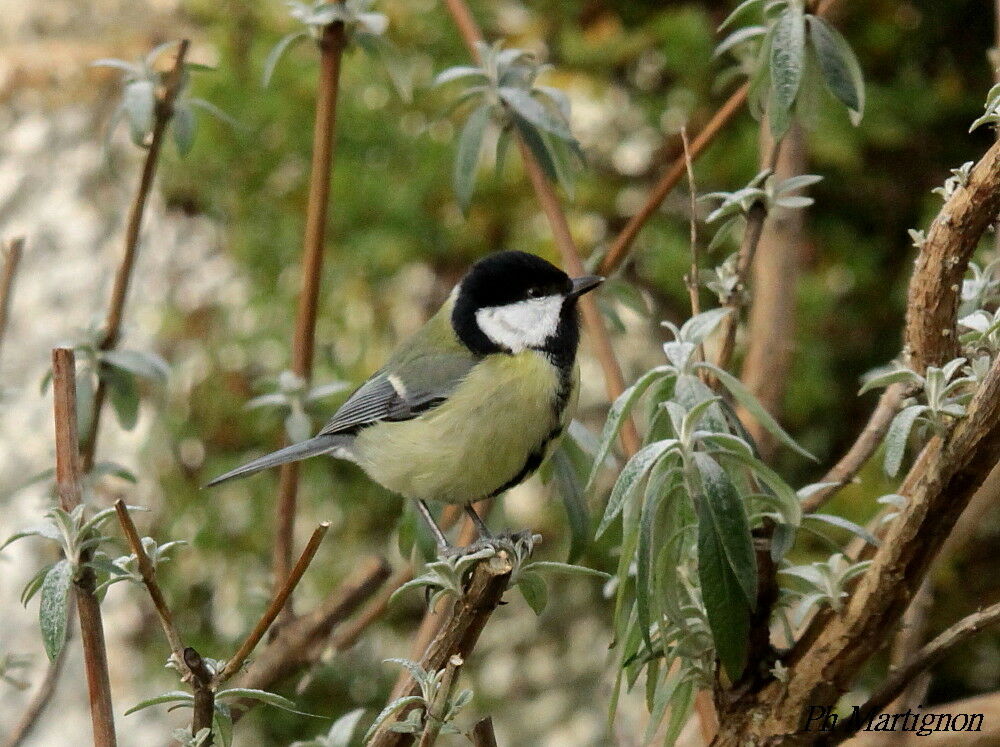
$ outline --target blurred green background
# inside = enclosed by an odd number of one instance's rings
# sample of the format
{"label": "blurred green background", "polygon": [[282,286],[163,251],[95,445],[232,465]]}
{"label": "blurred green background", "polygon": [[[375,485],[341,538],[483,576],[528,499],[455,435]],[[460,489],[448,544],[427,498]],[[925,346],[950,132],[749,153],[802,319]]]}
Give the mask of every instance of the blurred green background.
{"label": "blurred green background", "polygon": [[[129,24],[105,18],[96,30],[80,31],[78,9],[10,31],[23,54],[43,54],[47,42],[79,44],[80,68],[65,87],[29,76],[6,80],[7,125],[31,111],[54,112],[71,105],[87,110],[92,126],[83,136],[98,142],[117,90],[113,79],[85,71],[86,57],[135,56],[158,41],[189,35],[193,59],[218,68],[195,76],[194,90],[242,123],[239,129],[202,117],[193,151],[182,159],[168,146],[159,180],[162,215],[211,224],[209,262],[178,278],[155,278],[164,302],[152,310],[137,297],[149,338],[175,370],[166,392],[151,390],[140,439],[127,455],[101,451],[136,471],[152,516],[140,520],[145,534],[190,542],[161,574],[182,630],[199,652],[220,657],[230,652],[266,602],[277,474],[266,474],[207,494],[198,488],[206,479],[278,444],[282,425],[278,414],[243,410],[247,399],[272,389],[289,360],[309,163],[317,54],[306,44],[293,49],[280,64],[268,90],[259,85],[263,60],[274,43],[294,26],[281,3],[191,0],[130,11]],[[856,398],[859,376],[898,353],[906,283],[914,254],[906,229],[924,227],[941,205],[931,189],[992,142],[987,127],[967,135],[994,77],[986,53],[995,42],[990,5],[980,2],[919,3],[843,1],[833,16],[858,53],[867,79],[868,109],[857,129],[830,99],[804,141],[807,171],[823,175],[805,219],[793,357],[781,421],[826,466],[855,439],[876,397]],[[389,36],[411,64],[417,89],[411,104],[398,99],[384,71],[358,51],[347,55],[343,73],[314,380],[358,382],[379,366],[392,346],[432,311],[473,259],[502,247],[556,256],[547,225],[515,157],[498,177],[484,162],[468,217],[457,208],[450,182],[457,120],[447,115],[448,92],[429,87],[435,73],[468,57],[441,2],[387,0],[376,7],[391,18]],[[596,257],[619,230],[662,169],[680,152],[679,128],[697,131],[734,87],[717,85],[717,73],[732,62],[712,59],[716,27],[731,6],[720,2],[540,2],[470,3],[487,36],[537,51],[556,67],[547,79],[573,99],[573,124],[588,159],[565,210],[580,248]],[[603,731],[612,673],[606,662],[608,605],[597,582],[576,581],[552,587],[549,608],[538,620],[518,595],[494,617],[469,668],[477,696],[470,711],[493,714],[505,744],[632,744],[644,711],[637,699],[624,707],[617,736]],[[304,466],[297,533],[299,548],[317,521],[331,518],[334,526],[297,595],[297,608],[307,609],[374,551],[400,564],[394,533],[402,503],[348,465],[314,460]],[[660,319],[685,319],[689,306],[682,277],[689,260],[686,185],[681,185],[642,232],[622,278],[641,290],[649,311],[642,316],[618,307],[626,323],[615,339],[628,381],[659,358]],[[332,717],[358,706],[380,709],[397,671],[380,660],[408,654],[407,643],[423,613],[416,593],[395,605],[354,650],[322,664],[297,701],[303,710]],[[996,598],[996,515],[939,576],[931,631]],[[161,634],[139,590],[117,586],[107,602],[132,609],[127,677],[140,698],[171,687]],[[695,165],[699,192],[736,189],[757,172],[757,123],[743,111]],[[937,669],[929,701],[947,701],[1000,686],[1000,639],[987,634]],[[560,502],[535,479],[492,515],[494,525],[530,526],[544,535],[543,558],[565,560],[569,539]],[[322,722],[259,707],[238,729],[237,744],[284,744],[322,731]],[[873,498],[891,489],[873,463],[862,484],[845,490],[831,510],[861,522],[873,513]],[[118,140],[111,167],[81,194],[95,200],[107,178],[121,185],[120,215],[136,170],[135,156]],[[596,432],[606,407],[600,371],[586,352],[582,421]],[[780,452],[775,461],[793,486],[816,479],[823,469]],[[46,360],[20,361],[13,386],[34,389]],[[608,569],[609,546],[589,549],[582,563]],[[96,276],[109,277],[116,259],[111,249],[89,267]],[[7,619],[30,631],[35,613],[15,608]],[[13,443],[16,423],[2,414],[5,442]],[[60,319],[62,337],[87,321]],[[339,404],[335,396],[325,401],[316,424]],[[35,272],[21,278],[23,287],[46,280]],[[200,281],[218,290],[207,295],[191,291]],[[107,488],[134,501],[127,484]],[[9,593],[0,606],[16,607],[16,593]],[[4,504],[26,499],[6,490]],[[707,259],[720,263],[732,246]]]}

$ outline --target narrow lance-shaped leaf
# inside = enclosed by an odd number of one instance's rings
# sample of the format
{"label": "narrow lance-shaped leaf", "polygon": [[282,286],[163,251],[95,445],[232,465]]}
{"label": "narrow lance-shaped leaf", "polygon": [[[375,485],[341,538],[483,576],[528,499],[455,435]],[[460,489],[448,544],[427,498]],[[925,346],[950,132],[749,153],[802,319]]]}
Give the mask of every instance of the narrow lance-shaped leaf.
{"label": "narrow lance-shaped leaf", "polygon": [[815,457],[795,442],[766,410],[740,380],[726,371],[711,364],[702,362],[695,365],[701,368],[705,368],[711,371],[742,406],[769,432],[788,448],[813,461],[818,461]]}
{"label": "narrow lance-shaped leaf", "polygon": [[738,680],[746,665],[751,610],[756,601],[756,563],[748,520],[739,494],[722,468],[708,454],[694,453],[693,459],[701,480],[702,491],[698,501],[698,572],[707,616],[716,646],[716,651],[731,680]]}
{"label": "narrow lance-shaped leaf", "polygon": [[518,588],[524,598],[536,615],[541,615],[547,603],[547,588],[544,579],[536,573],[528,572],[523,572],[520,577],[518,583]]}
{"label": "narrow lance-shaped leaf", "polygon": [[670,450],[676,448],[678,443],[676,439],[666,439],[645,446],[627,462],[614,486],[601,522],[595,535],[600,538],[622,510],[624,505],[642,482],[659,459]]}
{"label": "narrow lance-shaped leaf", "polygon": [[799,0],[791,0],[774,24],[774,35],[770,51],[771,83],[774,89],[774,101],[783,111],[789,111],[794,103],[801,82],[804,65],[805,51],[805,28],[803,8]]}
{"label": "narrow lance-shaped leaf", "polygon": [[818,16],[809,16],[808,23],[811,42],[815,51],[826,85],[831,92],[849,111],[852,124],[858,125],[864,113],[865,95],[863,75],[859,62],[847,41],[835,28]]}
{"label": "narrow lance-shaped leaf", "polygon": [[911,405],[897,414],[890,425],[885,438],[885,446],[884,469],[886,474],[890,477],[894,477],[898,474],[905,452],[910,433],[917,418],[929,408],[923,405]]}
{"label": "narrow lance-shaped leaf", "polygon": [[463,128],[459,138],[454,167],[453,182],[459,204],[463,211],[467,211],[471,202],[472,195],[482,142],[486,126],[490,120],[492,106],[484,104],[478,107],[470,114]]}
{"label": "narrow lance-shaped leaf", "polygon": [[72,585],[74,569],[69,560],[63,559],[51,567],[42,581],[39,614],[40,627],[44,648],[50,661],[54,661],[59,655],[66,641],[68,606],[71,600],[70,590]]}
{"label": "narrow lance-shaped leaf", "polygon": [[262,87],[268,87],[278,62],[287,50],[295,43],[308,37],[308,32],[304,30],[299,30],[286,35],[270,50],[264,63],[262,79]]}

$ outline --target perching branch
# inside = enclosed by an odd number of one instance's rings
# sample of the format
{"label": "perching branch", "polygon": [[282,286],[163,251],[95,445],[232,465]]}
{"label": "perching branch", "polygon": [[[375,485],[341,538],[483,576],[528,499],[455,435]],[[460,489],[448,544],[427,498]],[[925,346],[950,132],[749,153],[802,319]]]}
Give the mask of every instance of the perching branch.
{"label": "perching branch", "polygon": [[[565,269],[570,275],[578,276],[585,273],[579,252],[571,235],[566,217],[555,191],[539,164],[518,133],[517,138],[520,155],[540,205],[548,220]],[[605,379],[605,387],[611,401],[615,399],[625,390],[624,378],[603,319],[592,295],[580,297],[579,303],[584,325],[588,332]],[[476,43],[482,41],[483,37],[464,0],[446,0],[447,7],[471,55],[478,60]],[[620,437],[626,452],[630,456],[640,449],[641,442],[632,420],[628,418],[622,427]]]}
{"label": "perching branch", "polygon": [[[508,584],[513,567],[511,560],[504,550],[497,554],[476,564],[464,595],[453,602],[449,615],[423,654],[419,663],[427,672],[437,672],[444,668],[452,656],[458,655],[463,660],[468,660],[488,620],[500,602]],[[370,747],[401,747],[412,742],[412,735],[389,731],[390,723],[385,723],[370,741]],[[418,684],[411,679],[401,695],[417,694],[420,690]],[[406,715],[400,712],[399,717]]]}
{"label": "perching branch", "polygon": [[[961,620],[944,631],[924,646],[910,659],[892,673],[869,698],[861,708],[862,713],[879,713],[902,693],[915,678],[939,662],[957,646],[989,627],[1000,624],[1000,602],[984,609]],[[851,726],[856,720],[845,719],[840,724],[845,728],[838,728],[835,738],[838,742],[850,736],[854,731]]]}
{"label": "perching branch", "polygon": [[[321,57],[313,137],[313,147],[308,201],[306,210],[300,290],[292,348],[292,371],[308,383],[312,373],[316,319],[324,253],[336,116],[342,54],[346,41],[343,23],[337,22],[326,26],[318,42]],[[297,462],[283,464],[280,472],[276,530],[272,561],[275,590],[280,589],[291,570],[294,522],[296,511],[299,466]]]}
{"label": "perching branch", "polygon": [[[96,584],[94,570],[88,564],[92,556],[92,549],[80,552],[80,565],[74,584],[84,655],[95,747],[115,747],[116,740],[105,643],[99,602],[94,592]],[[57,348],[52,351],[52,357],[56,458],[56,482],[60,505],[64,511],[70,512],[82,503],[81,469],[78,439],[76,407],[75,355],[69,348]]]}
{"label": "perching branch", "polygon": [[[173,114],[173,106],[182,84],[184,63],[189,44],[187,38],[179,42],[174,65],[166,79],[164,89],[157,97],[151,137],[147,150],[137,191],[128,215],[124,243],[124,253],[116,274],[99,349],[105,351],[113,349],[120,338],[127,296],[136,261],[142,221],[149,193],[153,182],[166,129]],[[95,393],[89,431],[82,447],[83,471],[88,472],[94,464],[101,414],[106,396],[106,383],[100,378]]]}
{"label": "perching branch", "polygon": [[[191,674],[191,681],[194,697],[191,733],[195,735],[204,728],[212,730],[215,706],[215,690],[213,686],[213,675],[199,653],[194,648],[188,647],[183,650],[182,655],[184,665]],[[210,734],[209,745],[213,742]]]}
{"label": "perching branch", "polygon": [[15,278],[23,253],[25,241],[24,237],[16,237],[4,242],[3,251],[3,266],[0,272],[0,350],[1,352],[7,326]]}

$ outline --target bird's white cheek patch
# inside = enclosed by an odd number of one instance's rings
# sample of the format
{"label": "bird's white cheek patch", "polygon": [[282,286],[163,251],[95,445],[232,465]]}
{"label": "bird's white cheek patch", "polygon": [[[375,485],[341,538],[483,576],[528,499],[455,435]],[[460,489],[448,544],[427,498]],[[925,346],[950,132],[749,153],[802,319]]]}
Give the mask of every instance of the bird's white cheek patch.
{"label": "bird's white cheek patch", "polygon": [[560,295],[552,295],[544,297],[526,300],[501,306],[485,307],[476,311],[476,321],[482,331],[490,340],[514,353],[518,353],[529,348],[540,347],[557,332],[564,297]]}

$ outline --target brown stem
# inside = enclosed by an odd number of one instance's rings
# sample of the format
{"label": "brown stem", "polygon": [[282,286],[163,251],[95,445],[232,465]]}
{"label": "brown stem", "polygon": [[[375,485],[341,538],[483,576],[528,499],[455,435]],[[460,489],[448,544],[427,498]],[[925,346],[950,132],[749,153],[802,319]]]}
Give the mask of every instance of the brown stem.
{"label": "brown stem", "polygon": [[[345,39],[344,25],[338,22],[327,26],[318,42],[321,56],[313,137],[313,147],[308,201],[305,222],[300,290],[292,348],[292,371],[307,382],[311,379],[314,353],[315,327],[323,263],[330,185],[341,62]],[[276,532],[272,560],[275,590],[280,589],[291,570],[299,469],[298,463],[292,462],[282,466],[280,473]]]}
{"label": "brown stem", "polygon": [[[923,647],[889,676],[870,697],[861,708],[862,713],[880,713],[894,700],[900,695],[915,678],[939,662],[954,648],[987,628],[1000,623],[1000,602],[984,609],[961,620],[947,629]],[[836,742],[851,736],[854,730],[850,727],[854,720],[845,719],[841,722],[846,728],[836,730]]]}
{"label": "brown stem", "polygon": [[475,724],[471,736],[474,747],[498,747],[493,725],[492,717],[487,716]]}
{"label": "brown stem", "polygon": [[229,659],[226,665],[216,678],[216,685],[226,681],[241,668],[246,659],[252,652],[281,611],[285,603],[309,566],[330,526],[329,522],[323,522],[316,528],[298,560],[260,619],[234,655]]}
{"label": "brown stem", "polygon": [[689,224],[691,263],[685,282],[689,295],[692,316],[696,316],[700,313],[699,282],[699,274],[700,268],[697,229],[697,192],[694,175],[691,151],[686,129],[682,128],[681,132],[684,160],[689,185],[690,209]]}
{"label": "brown stem", "polygon": [[7,326],[15,279],[19,264],[22,258],[25,241],[24,237],[16,237],[5,242],[3,252],[4,262],[0,279],[0,349],[1,351]]}
{"label": "brown stem", "polygon": [[[95,574],[89,563],[92,553],[84,550],[79,557],[80,569],[74,583],[83,647],[95,747],[114,747],[116,741],[106,651],[99,603],[95,595]],[[57,348],[52,351],[53,384],[56,454],[56,482],[61,508],[69,513],[82,503],[80,458],[78,445],[76,407],[75,359],[73,351],[67,348]]]}
{"label": "brown stem", "polygon": [[[389,566],[382,557],[373,557],[364,562],[359,569],[310,613],[297,617],[279,628],[276,637],[259,652],[248,668],[237,677],[234,686],[267,690],[290,675],[315,661],[327,647],[331,631],[376,593],[390,574]],[[233,710],[234,722],[255,705],[256,701],[241,701]]]}
{"label": "brown stem", "polygon": [[[151,137],[145,158],[138,188],[128,215],[124,243],[124,253],[115,277],[102,337],[98,347],[104,351],[112,349],[116,346],[120,337],[128,291],[135,265],[143,216],[155,174],[167,126],[173,114],[173,107],[183,80],[184,61],[190,42],[184,38],[179,43],[174,65],[166,78],[163,93],[159,95],[156,103]],[[88,473],[94,464],[101,414],[106,394],[105,380],[100,379],[94,397],[93,410],[88,433],[82,450],[84,471]]]}
{"label": "brown stem", "polygon": [[[213,686],[213,675],[198,652],[194,648],[188,647],[182,651],[183,661],[191,675],[194,699],[191,731],[191,735],[197,735],[199,731],[206,728],[212,730],[215,706],[215,690]],[[206,743],[210,745],[214,742],[211,733]]]}
{"label": "brown stem", "polygon": [[437,691],[432,702],[427,707],[425,727],[419,743],[419,747],[433,747],[442,729],[447,712],[448,705],[458,681],[458,671],[464,662],[460,655],[456,654],[449,657]]}
{"label": "brown stem", "polygon": [[[437,672],[444,668],[451,657],[457,655],[467,661],[486,623],[500,602],[509,581],[513,566],[506,552],[502,551],[496,555],[480,562],[474,568],[465,595],[453,602],[451,612],[421,658],[420,663],[425,670]],[[369,743],[373,747],[397,747],[412,743],[413,736],[390,731],[391,723],[385,723]],[[411,680],[403,695],[418,694],[419,685]]]}
{"label": "brown stem", "polygon": [[146,552],[134,523],[123,500],[119,499],[114,505],[118,519],[132,552],[136,555],[139,573],[152,601],[163,631],[170,647],[173,661],[180,667],[184,661],[184,647],[179,634],[173,622],[171,611],[159,586],[156,577],[156,571]]}

